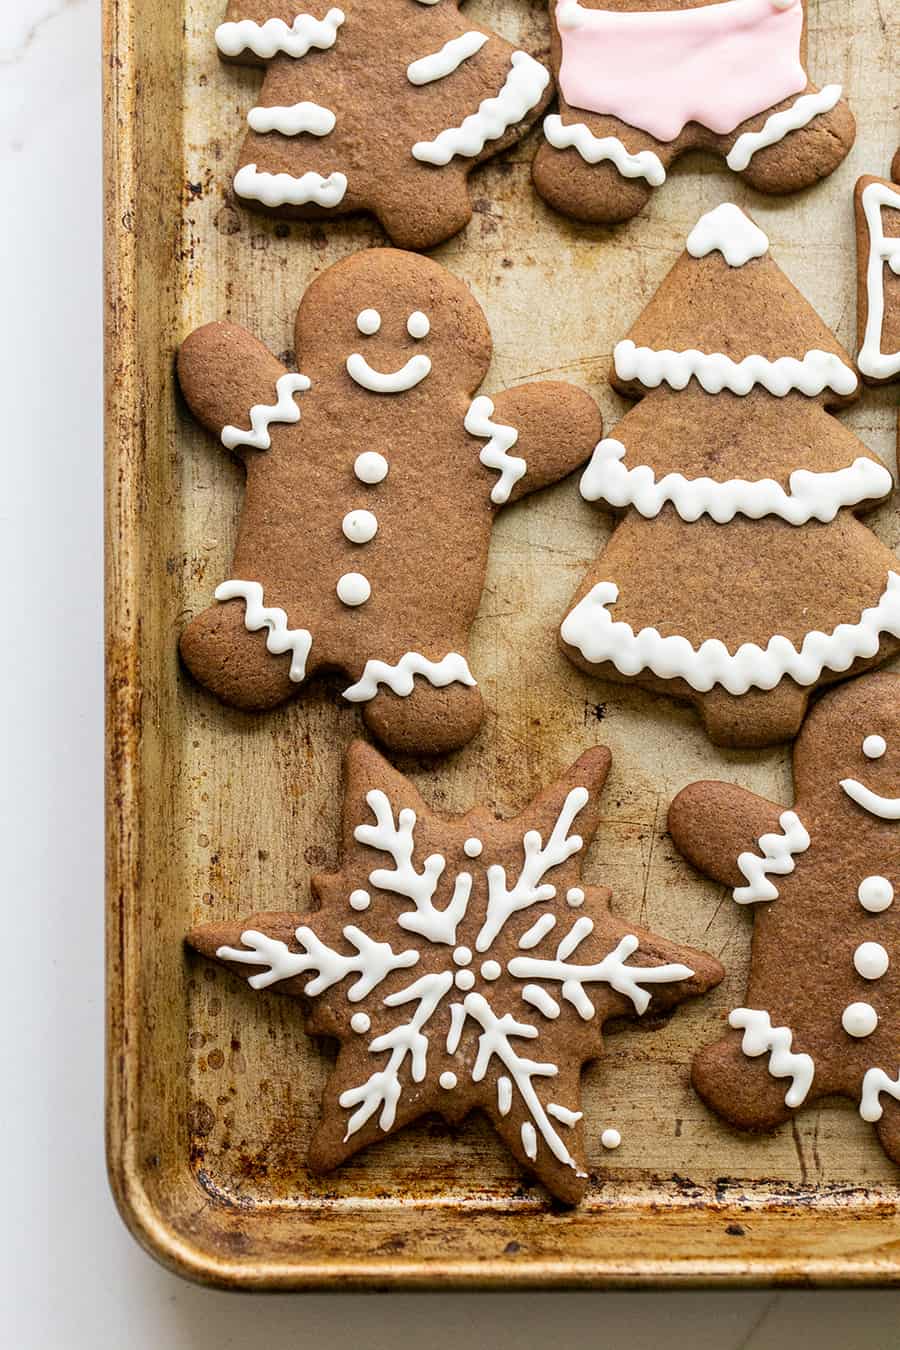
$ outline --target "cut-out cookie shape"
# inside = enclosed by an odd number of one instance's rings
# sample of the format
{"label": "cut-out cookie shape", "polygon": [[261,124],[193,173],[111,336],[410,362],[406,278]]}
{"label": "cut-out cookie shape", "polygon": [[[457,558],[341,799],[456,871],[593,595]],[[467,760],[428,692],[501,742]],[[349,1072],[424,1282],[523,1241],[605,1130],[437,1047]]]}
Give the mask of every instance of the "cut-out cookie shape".
{"label": "cut-out cookie shape", "polygon": [[615,347],[612,383],[622,394],[642,400],[598,447],[581,480],[581,494],[624,513],[605,549],[586,575],[561,628],[563,648],[577,666],[606,678],[636,681],[695,704],[713,741],[729,746],[762,746],[795,736],[814,687],[869,668],[900,649],[900,561],[855,515],[888,497],[893,483],[887,468],[829,412],[855,397],[858,383],[847,354],[769,256],[766,235],[737,206],[725,204],[701,218],[687,239],[687,247],[629,334]]}
{"label": "cut-out cookie shape", "polygon": [[687,149],[704,149],[722,156],[729,167],[761,191],[782,194],[804,188],[833,172],[847,154],[855,138],[855,121],[836,83],[817,89],[806,76],[806,13],[801,0],[613,0],[550,0],[553,66],[560,90],[560,110],[544,121],[545,139],[533,163],[536,190],[556,209],[583,221],[614,223],[632,218],[665,180],[670,165]]}
{"label": "cut-out cookie shape", "polygon": [[550,101],[553,86],[548,71],[526,52],[517,50],[490,31],[463,19],[454,0],[343,0],[340,9],[313,0],[311,14],[299,0],[229,0],[225,22],[216,29],[216,43],[224,59],[266,68],[259,102],[248,114],[249,129],[240,152],[233,190],[243,203],[290,218],[327,217],[361,211],[373,212],[396,245],[429,249],[462,229],[473,215],[466,179],[472,168],[518,141]]}
{"label": "cut-out cookie shape", "polygon": [[476,733],[484,711],[468,661],[468,634],[479,605],[493,520],[502,506],[561,478],[586,460],[601,431],[600,414],[588,394],[563,383],[531,384],[489,397],[472,398],[490,364],[491,340],[485,317],[466,285],[430,259],[394,250],[370,250],[333,265],[310,285],[298,310],[295,337],[300,374],[290,372],[248,331],[218,322],[195,331],[181,347],[177,366],[184,395],[199,420],[243,460],[247,472],[243,510],[229,578],[216,591],[218,604],[192,620],[180,639],[183,658],[197,679],[225,702],[246,709],[268,709],[293,695],[318,669],[340,670],[350,678],[343,697],[360,705],[372,731],[394,748],[434,752],[461,745]]}
{"label": "cut-out cookie shape", "polygon": [[692,1074],[697,1091],[714,1110],[740,1128],[766,1130],[789,1118],[794,1111],[832,1093],[855,1101],[863,1119],[873,1123],[887,1155],[900,1164],[900,676],[882,673],[857,680],[825,696],[814,709],[797,742],[794,756],[795,804],[790,811],[730,783],[695,782],[676,797],[669,811],[669,828],[676,845],[692,864],[733,891],[737,903],[755,906],[751,969],[743,1006],[729,1013],[730,1032],[696,1056]]}
{"label": "cut-out cookie shape", "polygon": [[605,748],[592,749],[512,820],[499,820],[483,806],[450,820],[431,812],[411,783],[369,747],[356,741],[348,752],[341,870],[312,880],[316,906],[311,913],[260,913],[243,920],[204,925],[189,933],[188,944],[244,977],[254,989],[273,989],[309,1000],[308,1029],[341,1042],[336,1066],[325,1090],[321,1118],[310,1148],[310,1166],[319,1173],[333,1169],[360,1149],[430,1112],[457,1124],[474,1108],[483,1111],[516,1159],[564,1201],[578,1202],[587,1187],[579,1080],[583,1064],[602,1055],[605,1020],[669,1008],[716,985],[724,972],[714,957],[673,943],[609,913],[610,889],[580,883],[584,854],[600,822],[599,796],[612,758]]}
{"label": "cut-out cookie shape", "polygon": [[858,291],[857,312],[859,350],[857,360],[858,368],[868,383],[879,384],[900,378],[900,150],[892,167],[893,182],[869,175],[858,179],[855,192]]}

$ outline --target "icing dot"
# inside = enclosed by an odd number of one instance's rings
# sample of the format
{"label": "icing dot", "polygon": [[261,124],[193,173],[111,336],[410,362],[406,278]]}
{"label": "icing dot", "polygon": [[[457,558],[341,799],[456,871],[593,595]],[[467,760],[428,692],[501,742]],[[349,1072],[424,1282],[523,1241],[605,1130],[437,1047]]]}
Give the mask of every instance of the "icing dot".
{"label": "icing dot", "polygon": [[601,1135],[601,1143],[604,1148],[612,1150],[619,1147],[621,1143],[621,1135],[619,1131],[614,1128],[606,1128]]}
{"label": "icing dot", "polygon": [[470,858],[476,858],[480,856],[483,850],[483,845],[482,841],[474,837],[470,837],[465,842],[463,847],[466,855]]}
{"label": "icing dot", "polygon": [[464,969],[457,972],[455,978],[456,987],[463,991],[467,991],[472,989],[475,983],[475,974],[470,970]]}
{"label": "icing dot", "polygon": [[369,893],[362,889],[357,889],[352,892],[349,897],[349,903],[352,908],[357,911],[363,911],[369,908],[371,901]]}
{"label": "icing dot", "polygon": [[360,453],[354,464],[354,473],[361,482],[371,485],[378,484],[386,478],[389,468],[388,463],[384,456],[374,451]]}
{"label": "icing dot", "polygon": [[862,746],[863,754],[869,759],[878,759],[884,756],[886,752],[887,746],[886,740],[880,735],[870,735],[865,738]]}
{"label": "icing dot", "polygon": [[440,1075],[439,1080],[440,1086],[446,1090],[451,1090],[457,1086],[457,1077],[452,1071],[445,1071]]}
{"label": "icing dot", "polygon": [[377,310],[370,308],[361,311],[357,317],[356,323],[359,331],[366,336],[370,336],[375,334],[379,331],[382,322],[381,316]]}
{"label": "icing dot", "polygon": [[872,913],[879,913],[887,909],[892,903],[894,896],[893,886],[886,878],[874,875],[865,878],[858,888],[858,899],[863,908]]}
{"label": "icing dot", "polygon": [[378,522],[376,517],[372,512],[362,509],[358,509],[350,512],[345,515],[342,522],[342,530],[345,537],[351,542],[357,544],[364,544],[370,542],[376,534],[378,529]]}
{"label": "icing dot", "polygon": [[342,603],[350,607],[355,607],[366,603],[371,595],[371,587],[369,582],[362,574],[355,572],[344,574],[338,581],[336,589],[338,597]]}
{"label": "icing dot", "polygon": [[460,966],[468,966],[472,960],[472,952],[467,946],[458,946],[453,953],[453,959],[455,963]]}
{"label": "icing dot", "polygon": [[573,887],[568,890],[566,896],[567,903],[572,907],[579,907],[584,903],[585,897],[585,893],[583,889],[579,887]]}
{"label": "icing dot", "polygon": [[491,981],[498,979],[502,973],[502,969],[499,963],[494,960],[487,960],[481,964],[480,972],[484,979]]}
{"label": "icing dot", "polygon": [[407,323],[407,330],[411,337],[418,340],[427,336],[430,331],[430,322],[426,315],[420,311],[416,311],[409,315]]}
{"label": "icing dot", "polygon": [[879,942],[864,942],[856,948],[853,958],[854,967],[861,976],[868,980],[880,979],[888,970],[890,961],[887,951]]}
{"label": "icing dot", "polygon": [[351,1029],[358,1034],[363,1034],[369,1031],[371,1024],[371,1019],[365,1012],[357,1012],[351,1017],[350,1022]]}
{"label": "icing dot", "polygon": [[850,1035],[856,1038],[862,1038],[871,1035],[878,1025],[878,1017],[876,1011],[870,1004],[863,1002],[854,1002],[846,1007],[842,1015],[842,1027]]}

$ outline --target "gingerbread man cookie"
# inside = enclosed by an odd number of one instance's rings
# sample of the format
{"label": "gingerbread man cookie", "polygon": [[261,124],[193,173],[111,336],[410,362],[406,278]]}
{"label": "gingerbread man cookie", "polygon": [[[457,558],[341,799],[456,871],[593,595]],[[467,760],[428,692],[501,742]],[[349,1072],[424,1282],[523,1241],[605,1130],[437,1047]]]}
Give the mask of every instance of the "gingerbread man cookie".
{"label": "gingerbread man cookie", "polygon": [[500,820],[482,806],[451,820],[430,811],[411,783],[364,743],[355,742],[348,753],[341,868],[312,882],[316,905],[310,914],[262,912],[241,920],[202,925],[188,934],[189,945],[245,978],[254,990],[274,989],[307,1000],[309,1031],[339,1040],[338,1060],[324,1094],[321,1119],[310,1149],[311,1168],[328,1172],[371,1143],[430,1112],[458,1124],[473,1108],[483,1111],[516,1159],[563,1201],[578,1202],[588,1185],[579,1083],[583,1064],[602,1055],[602,1029],[607,1019],[666,1009],[717,984],[724,973],[715,959],[611,915],[609,889],[581,884],[582,859],[600,821],[599,795],[612,759],[605,748],[592,749],[513,820]]}
{"label": "gingerbread man cookie", "polygon": [[601,431],[599,412],[588,394],[563,383],[535,384],[472,399],[491,361],[491,340],[485,317],[466,286],[430,259],[394,250],[369,250],[335,264],[311,283],[296,314],[296,352],[304,374],[289,372],[256,337],[233,324],[212,323],[187,338],[177,359],[181,387],[195,415],[245,462],[247,486],[230,576],[216,590],[217,605],[194,618],[180,638],[182,657],[197,679],[225,702],[246,709],[267,709],[292,696],[317,669],[341,670],[350,678],[343,697],[359,705],[372,731],[393,748],[435,752],[462,745],[475,734],[483,717],[482,702],[467,658],[469,629],[478,610],[493,520],[502,507],[564,476],[587,459]]}
{"label": "gingerbread man cookie", "polygon": [[569,0],[549,0],[553,26],[552,62],[560,90],[560,112],[545,119],[545,141],[534,162],[534,179],[538,192],[558,210],[583,221],[615,223],[632,218],[665,180],[668,169],[683,152],[697,147],[724,157],[727,166],[761,191],[780,194],[804,188],[833,172],[847,154],[855,138],[855,122],[837,83],[818,89],[806,75],[806,11],[801,0]]}
{"label": "gingerbread man cookie", "polygon": [[669,828],[677,846],[690,862],[732,891],[737,903],[755,906],[751,967],[744,1006],[731,1011],[727,1036],[698,1053],[693,1068],[694,1085],[711,1108],[742,1129],[771,1129],[801,1107],[831,1093],[851,1097],[864,1120],[874,1123],[885,1152],[900,1164],[900,675],[880,674],[861,678],[824,697],[810,715],[794,751],[795,805],[789,810],[729,783],[698,782],[682,791],[669,808]]}
{"label": "gingerbread man cookie", "polygon": [[858,368],[868,383],[879,384],[900,378],[900,185],[900,149],[892,167],[893,182],[866,175],[858,180],[855,192],[858,291],[857,314],[859,341]]}
{"label": "gingerbread man cookie", "polygon": [[296,0],[229,0],[226,21],[215,30],[219,52],[228,60],[266,67],[259,104],[251,109],[233,190],[242,202],[286,217],[309,218],[363,211],[373,212],[396,245],[428,249],[463,229],[473,214],[466,181],[472,168],[518,141],[550,101],[553,87],[548,71],[527,53],[513,48],[490,30],[463,20],[455,0],[343,0],[341,9],[314,2],[314,15]]}

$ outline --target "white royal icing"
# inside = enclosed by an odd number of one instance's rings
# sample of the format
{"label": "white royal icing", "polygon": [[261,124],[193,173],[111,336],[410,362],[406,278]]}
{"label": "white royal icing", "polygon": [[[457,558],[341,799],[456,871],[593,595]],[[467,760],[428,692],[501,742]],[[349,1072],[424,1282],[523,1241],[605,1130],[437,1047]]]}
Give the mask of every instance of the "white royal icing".
{"label": "white royal icing", "polygon": [[439,166],[447,165],[454,156],[474,157],[481,153],[487,141],[499,138],[513,125],[521,121],[540,100],[550,80],[548,71],[525,52],[515,51],[511,59],[511,70],[498,96],[482,101],[477,112],[466,117],[461,125],[445,129],[434,140],[417,142],[411,150],[417,160]]}
{"label": "white royal icing", "polygon": [[585,893],[582,887],[573,887],[568,889],[566,896],[566,900],[570,907],[577,908],[584,904],[585,897]]}
{"label": "white royal icing", "polygon": [[484,395],[474,398],[464,420],[465,429],[470,435],[480,438],[488,438],[488,443],[479,453],[481,464],[500,473],[500,477],[492,488],[490,496],[493,504],[502,505],[508,501],[513,487],[527,473],[527,461],[523,458],[511,455],[507,452],[517,443],[519,432],[514,428],[491,420],[495,411],[493,401]]}
{"label": "white royal icing", "polygon": [[418,59],[407,66],[407,77],[412,84],[419,86],[446,78],[480,50],[489,39],[487,34],[472,30],[446,42],[440,50]]}
{"label": "white royal icing", "polygon": [[575,1126],[583,1117],[582,1111],[574,1111],[552,1102],[547,1104],[547,1110],[548,1114],[570,1128]]}
{"label": "white royal icing", "polygon": [[387,685],[396,695],[407,696],[413,692],[415,675],[423,676],[433,687],[442,688],[454,683],[475,686],[477,682],[472,675],[465,657],[457,653],[449,653],[436,663],[417,652],[408,652],[394,665],[375,659],[368,660],[361,677],[357,682],[343,691],[343,697],[352,702],[364,702],[375,698],[380,684]]}
{"label": "white royal icing", "polygon": [[876,875],[872,875],[865,878],[859,885],[857,894],[859,902],[866,911],[872,913],[881,913],[891,906],[894,896],[893,886],[887,878]]}
{"label": "white royal icing", "polygon": [[779,818],[782,834],[766,833],[760,837],[757,845],[763,857],[748,851],[741,854],[737,860],[737,866],[749,885],[733,889],[733,899],[740,904],[744,904],[775,900],[779,897],[778,889],[769,879],[770,874],[781,876],[790,875],[795,869],[794,855],[805,852],[810,846],[810,836],[797,815],[792,811],[784,811]]}
{"label": "white royal icing", "polygon": [[768,1073],[777,1078],[791,1078],[791,1085],[785,1095],[785,1104],[792,1108],[799,1107],[807,1097],[814,1078],[815,1067],[813,1059],[807,1053],[792,1053],[793,1034],[788,1027],[772,1027],[769,1012],[738,1007],[729,1014],[729,1025],[736,1029],[744,1029],[742,1052],[750,1058],[769,1053]]}
{"label": "white royal icing", "polygon": [[454,1089],[457,1085],[457,1076],[451,1071],[444,1071],[439,1078],[439,1083],[442,1088],[448,1091]]}
{"label": "white royal icing", "polygon": [[352,908],[358,912],[362,912],[368,909],[371,903],[371,898],[368,892],[363,889],[356,889],[349,895],[349,903]]}
{"label": "white royal icing", "polygon": [[678,473],[668,473],[658,481],[651,466],[641,464],[628,469],[622,462],[628,450],[618,439],[607,438],[599,442],[579,484],[582,497],[588,501],[603,500],[617,509],[633,505],[644,518],[656,517],[668,501],[673,504],[680,518],[691,523],[706,514],[718,523],[727,523],[740,513],[754,520],[773,514],[796,526],[812,521],[831,522],[842,508],[888,495],[894,484],[888,469],[865,456],[858,457],[852,465],[836,471],[818,473],[799,468],[790,474],[788,492],[774,479],[716,481],[708,477],[689,479]]}
{"label": "white royal icing", "polygon": [[[866,811],[882,819],[892,821],[900,820],[900,797],[887,797],[879,795],[854,778],[841,779],[841,787],[847,796]],[[895,636],[900,636],[898,632],[892,629]],[[898,591],[900,591],[900,578],[898,578]]]}
{"label": "white royal icing", "polygon": [[381,482],[386,478],[389,471],[388,461],[380,452],[368,451],[360,454],[354,462],[354,475],[362,482],[368,485],[375,485]]}
{"label": "white royal icing", "polygon": [[259,450],[268,450],[271,446],[269,427],[274,423],[294,424],[300,420],[301,414],[294,397],[297,393],[307,391],[311,386],[310,380],[302,374],[289,372],[279,377],[276,383],[277,402],[273,405],[254,405],[249,412],[251,426],[249,430],[229,425],[225,426],[221,433],[221,441],[230,451],[243,444]]}
{"label": "white royal icing", "polygon": [[527,1157],[531,1160],[536,1160],[538,1146],[536,1130],[529,1120],[522,1124],[520,1133],[523,1147]]}
{"label": "white royal icing", "polygon": [[769,241],[764,232],[733,203],[723,203],[699,219],[687,238],[686,249],[692,257],[699,259],[719,250],[730,267],[741,267],[751,260],[762,256],[768,251]]}
{"label": "white royal icing", "polygon": [[376,310],[372,308],[366,308],[357,315],[356,324],[359,331],[366,336],[371,336],[377,333],[381,329],[382,319],[380,313]]}
{"label": "white royal icing", "polygon": [[542,940],[556,925],[557,920],[553,913],[548,912],[541,915],[536,921],[519,939],[517,944],[520,949],[529,950],[538,945]]}
{"label": "white royal icing", "polygon": [[841,96],[842,86],[838,84],[826,85],[821,91],[802,95],[787,109],[770,115],[760,131],[742,133],[726,157],[726,163],[733,171],[740,172],[747,168],[754,154],[759,150],[779,142],[791,132],[806,126],[817,116],[834,108]]}
{"label": "white royal icing", "polygon": [[369,391],[381,394],[394,394],[410,391],[423,381],[431,372],[432,364],[429,357],[421,353],[413,356],[398,370],[384,373],[373,368],[360,353],[353,353],[346,359],[346,370],[355,383]]}
{"label": "white royal icing", "polygon": [[806,352],[802,360],[785,356],[773,360],[757,355],[750,355],[737,362],[723,353],[704,353],[694,349],[679,351],[638,347],[630,340],[621,340],[614,349],[615,370],[619,378],[628,381],[638,381],[648,388],[655,388],[664,382],[677,391],[686,388],[693,376],[706,392],[715,394],[725,389],[743,396],[758,384],[779,398],[796,389],[810,397],[820,394],[828,387],[841,396],[852,394],[859,384],[856,375],[836,354],[814,349]]}
{"label": "white royal icing", "polygon": [[574,148],[586,163],[593,164],[608,160],[612,162],[620,174],[626,178],[644,178],[652,187],[657,187],[666,181],[666,172],[660,159],[653,151],[646,150],[631,154],[618,137],[597,137],[584,122],[564,124],[559,114],[549,114],[544,121],[543,127],[545,138],[556,149]]}
{"label": "white royal icing", "polygon": [[371,585],[365,576],[357,572],[351,572],[341,576],[337,583],[336,590],[339,600],[348,607],[357,607],[367,602],[371,596]]}
{"label": "white royal icing", "polygon": [[882,758],[886,752],[887,748],[887,743],[884,737],[876,734],[865,736],[862,746],[863,754],[868,758],[874,760]]}
{"label": "white royal icing", "polygon": [[849,1035],[857,1039],[866,1038],[876,1030],[879,1020],[875,1009],[867,1002],[858,1001],[849,1005],[844,1009],[841,1020],[844,1031]]}
{"label": "white royal icing", "polygon": [[483,844],[481,840],[475,837],[468,837],[464,843],[463,848],[467,857],[474,859],[479,857],[483,851]]}
{"label": "white royal icing", "polygon": [[621,1145],[621,1134],[616,1128],[606,1128],[601,1135],[601,1143],[603,1147],[609,1150],[613,1150],[617,1148]]}
{"label": "white royal icing", "polygon": [[245,199],[258,201],[269,207],[277,207],[285,205],[303,205],[311,203],[328,208],[335,207],[342,201],[347,189],[347,178],[342,172],[334,172],[325,177],[312,170],[298,177],[282,172],[274,174],[258,170],[255,162],[241,166],[234,178],[234,191]]}
{"label": "white royal icing", "polygon": [[414,311],[409,315],[406,327],[410,336],[417,340],[422,340],[429,334],[431,326],[428,318],[422,311]]}
{"label": "white royal icing", "polygon": [[307,629],[288,629],[286,611],[277,607],[264,607],[263,602],[263,586],[256,582],[233,579],[222,583],[216,588],[215,599],[221,602],[239,598],[245,602],[244,624],[248,631],[255,632],[267,627],[266,649],[273,655],[280,655],[290,651],[292,655],[290,680],[298,684],[305,679],[306,663],[312,643],[312,635]]}
{"label": "white royal icing", "polygon": [[358,1034],[364,1034],[370,1030],[371,1024],[371,1020],[367,1013],[357,1012],[351,1016],[350,1023],[351,1029]]}
{"label": "white royal icing", "polygon": [[322,21],[308,14],[298,14],[290,27],[281,18],[273,18],[260,25],[250,19],[223,23],[215,29],[215,41],[222,55],[233,57],[248,49],[261,59],[268,59],[280,53],[296,58],[303,58],[311,48],[326,50],[334,45],[339,27],[345,22],[345,15],[339,8],[331,8]]}
{"label": "white royal icing", "polygon": [[853,959],[854,968],[861,977],[871,981],[881,979],[886,973],[890,965],[890,956],[882,944],[870,941],[859,944],[854,952]]}
{"label": "white royal icing", "polygon": [[275,131],[288,137],[307,133],[319,137],[329,134],[336,126],[336,116],[331,110],[312,102],[300,102],[287,106],[258,106],[251,109],[247,119],[252,130],[262,134]]}
{"label": "white royal icing", "polygon": [[885,1092],[900,1103],[900,1072],[896,1079],[891,1079],[883,1069],[873,1066],[866,1073],[863,1080],[859,1113],[864,1120],[870,1123],[877,1123],[883,1117],[883,1108],[880,1101],[880,1095]]}
{"label": "white royal icing", "polygon": [[368,543],[375,537],[378,529],[377,517],[370,511],[363,509],[356,509],[347,513],[342,519],[342,532],[347,539],[354,544],[361,545]]}
{"label": "white royal icing", "polygon": [[639,939],[631,934],[623,937],[615,949],[600,961],[589,965],[571,964],[567,959],[593,930],[593,922],[586,915],[576,921],[569,933],[558,946],[555,961],[517,955],[508,962],[509,973],[520,978],[559,981],[561,997],[572,1005],[583,1019],[587,1020],[594,1016],[595,1008],[584,988],[586,984],[602,982],[631,1000],[637,1013],[644,1014],[653,996],[642,985],[675,982],[690,978],[694,972],[685,965],[674,963],[655,966],[627,966],[624,961],[639,949]]}
{"label": "white royal icing", "polygon": [[[697,692],[707,692],[719,683],[734,696],[746,693],[750,688],[773,689],[786,674],[804,687],[816,683],[824,670],[846,671],[856,659],[876,656],[882,633],[900,637],[900,574],[890,572],[885,591],[876,606],[866,609],[856,624],[840,624],[829,634],[815,630],[806,634],[799,651],[785,636],[772,636],[764,650],[755,643],[745,643],[732,655],[720,639],[708,639],[696,650],[684,636],[662,636],[655,627],[644,627],[636,635],[630,624],[614,621],[606,608],[617,601],[620,589],[612,582],[597,583],[567,615],[560,630],[563,638],[593,664],[609,661],[624,675],[634,675],[647,668],[663,679],[682,678]],[[882,799],[852,780],[844,780],[844,790],[865,808],[890,819],[900,819],[900,799]]]}
{"label": "white royal icing", "polygon": [[524,1001],[534,1007],[549,1019],[554,1020],[559,1017],[562,1011],[560,1005],[542,986],[527,983],[521,991],[521,996]]}
{"label": "white royal icing", "polygon": [[862,201],[869,239],[869,250],[866,276],[867,298],[867,317],[863,343],[858,355],[857,364],[863,373],[875,379],[888,379],[900,373],[900,351],[885,354],[881,348],[884,317],[884,267],[889,266],[894,274],[900,276],[900,238],[885,236],[881,211],[885,206],[900,211],[900,189],[884,183],[873,182],[863,190]]}
{"label": "white royal icing", "polygon": [[304,987],[305,994],[313,998],[353,974],[359,977],[347,991],[347,999],[353,1003],[362,1000],[394,970],[408,968],[418,963],[420,954],[412,949],[396,954],[389,944],[375,941],[357,927],[348,924],[342,931],[347,942],[355,948],[356,955],[347,956],[329,947],[307,926],[297,927],[295,936],[302,949],[296,953],[290,951],[285,943],[255,930],[246,930],[240,935],[243,948],[219,947],[216,954],[220,959],[236,963],[266,967],[255,975],[248,977],[248,982],[254,990],[262,990],[277,982],[311,972],[317,973]]}

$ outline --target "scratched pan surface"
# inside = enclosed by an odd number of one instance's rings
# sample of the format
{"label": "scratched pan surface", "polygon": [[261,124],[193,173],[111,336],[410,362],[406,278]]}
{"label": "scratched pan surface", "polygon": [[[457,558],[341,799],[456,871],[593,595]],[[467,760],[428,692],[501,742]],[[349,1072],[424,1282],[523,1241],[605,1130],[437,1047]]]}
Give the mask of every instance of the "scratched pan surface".
{"label": "scratched pan surface", "polygon": [[[584,1076],[592,1189],[579,1210],[561,1213],[523,1179],[477,1116],[456,1132],[429,1121],[363,1153],[326,1180],[310,1176],[303,1162],[330,1056],[305,1036],[295,1002],[259,995],[182,951],[181,936],[192,923],[267,908],[302,908],[311,874],[335,861],[340,757],[360,724],[327,683],[278,713],[254,719],[218,706],[179,672],[175,636],[227,572],[242,492],[240,470],[187,416],[172,383],[172,351],[193,326],[223,316],[252,328],[279,354],[290,350],[295,307],[306,284],[332,261],[383,239],[370,220],[284,226],[237,209],[227,189],[258,73],[219,64],[211,36],[225,0],[107,0],[109,699],[109,1153],[112,1182],[128,1225],[161,1259],[193,1277],[249,1288],[450,1283],[497,1286],[900,1281],[900,1178],[848,1102],[817,1105],[769,1138],[744,1137],[718,1124],[688,1087],[689,1059],[743,994],[751,916],[680,862],[664,830],[667,802],[689,780],[719,775],[790,801],[788,752],[716,753],[690,711],[659,697],[586,679],[560,656],[553,636],[568,599],[609,525],[568,482],[512,508],[497,524],[471,655],[491,712],[479,737],[462,753],[435,764],[403,762],[428,799],[450,812],[482,800],[511,813],[586,746],[603,741],[615,754],[602,825],[585,877],[614,887],[617,912],[720,955],[729,972],[721,989],[656,1030],[635,1026],[609,1038],[607,1058]],[[626,406],[605,383],[611,350],[675,259],[697,214],[728,198],[748,206],[770,236],[774,256],[851,350],[855,339],[851,186],[860,172],[886,173],[900,130],[895,104],[900,14],[871,0],[811,0],[809,63],[816,79],[843,81],[861,125],[851,157],[819,190],[781,201],[758,197],[702,156],[682,161],[642,217],[615,231],[577,227],[544,208],[528,183],[535,137],[473,177],[474,222],[435,255],[472,286],[492,325],[496,350],[485,393],[536,377],[567,377],[597,395],[610,428]],[[544,0],[476,0],[468,12],[536,51],[548,44]],[[897,391],[873,391],[843,418],[893,469]],[[900,526],[895,504],[869,517],[877,533],[896,549]],[[612,1123],[623,1133],[621,1150],[605,1154],[598,1137]]]}

